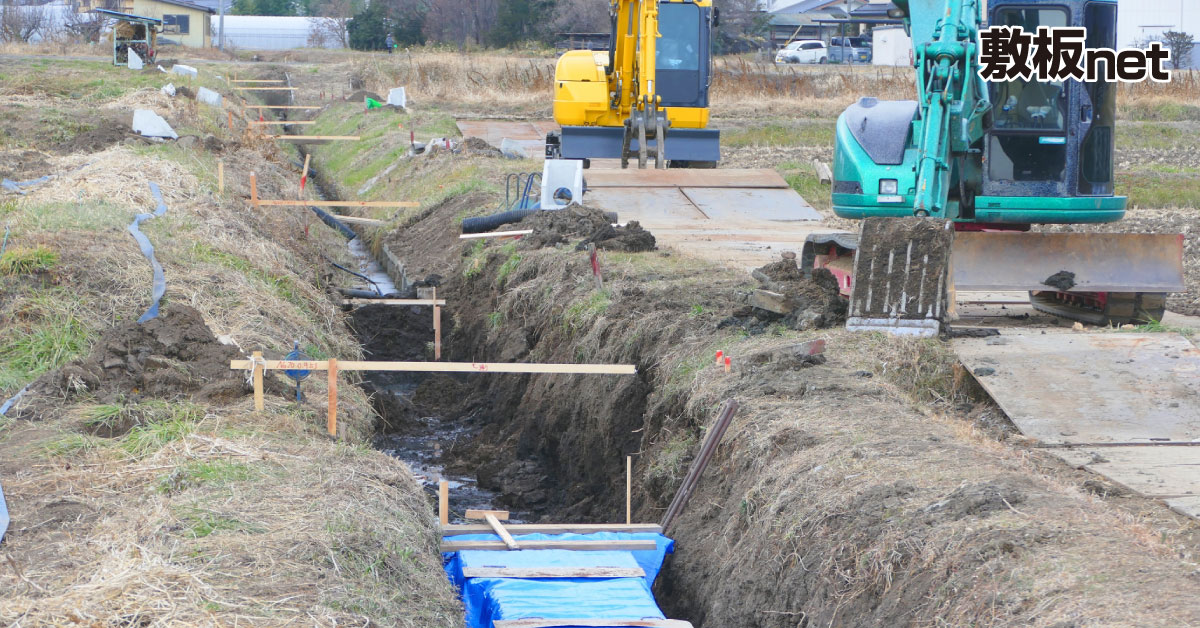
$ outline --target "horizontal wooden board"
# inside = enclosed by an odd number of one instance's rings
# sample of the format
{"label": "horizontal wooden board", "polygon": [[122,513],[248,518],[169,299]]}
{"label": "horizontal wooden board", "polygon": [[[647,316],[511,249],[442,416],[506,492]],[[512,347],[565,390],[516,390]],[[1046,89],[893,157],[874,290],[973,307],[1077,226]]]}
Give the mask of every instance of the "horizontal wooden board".
{"label": "horizontal wooden board", "polygon": [[533,230],[522,230],[504,231],[468,234],[460,234],[459,239],[480,239],[504,237],[512,237],[532,234]]}
{"label": "horizontal wooden board", "polygon": [[467,578],[610,578],[645,577],[645,571],[640,568],[600,567],[467,567],[462,570],[463,576]]}
{"label": "horizontal wooden board", "polygon": [[[662,529],[659,524],[507,524],[506,529],[515,534],[563,534],[570,533],[587,534],[601,532],[661,533]],[[471,534],[486,534],[491,532],[491,528],[486,524],[455,524],[443,526],[441,532],[443,536],[451,536]]]}
{"label": "horizontal wooden board", "polygon": [[446,301],[443,299],[434,300],[430,299],[380,299],[358,298],[343,299],[343,304],[350,305],[388,305],[411,306],[428,306],[437,305],[442,306],[446,305]]}
{"label": "horizontal wooden board", "polygon": [[[656,549],[656,543],[652,540],[592,540],[558,541],[522,540],[519,545],[524,550],[554,549],[580,551],[651,551]],[[441,552],[451,552],[469,550],[498,551],[506,551],[508,546],[502,541],[444,541],[441,545]]]}
{"label": "horizontal wooden board", "polygon": [[490,514],[500,520],[507,520],[510,514],[509,511],[501,510],[468,509],[465,513],[465,518],[470,519],[483,519],[486,515]]}
{"label": "horizontal wooden board", "polygon": [[[338,361],[338,370],[345,371],[437,372],[522,373],[573,374],[636,374],[636,365],[574,364],[518,363],[416,362],[356,361]],[[299,361],[277,360],[264,360],[262,364],[266,370],[328,370],[328,361],[318,360]],[[234,370],[249,370],[250,360],[232,360],[230,368]]]}
{"label": "horizontal wooden board", "polygon": [[628,620],[569,618],[561,619],[539,619],[495,620],[493,624],[494,628],[556,628],[566,626],[599,627],[656,628],[693,628],[690,623],[682,620],[664,619],[650,619]]}
{"label": "horizontal wooden board", "polygon": [[307,206],[330,207],[417,207],[420,203],[408,201],[334,201],[312,200],[271,199],[273,200],[257,200],[258,205],[265,206]]}
{"label": "horizontal wooden board", "polygon": [[587,187],[591,189],[617,187],[646,187],[731,188],[786,188],[790,187],[779,173],[771,169],[671,169],[665,170],[643,169],[605,170],[587,169],[584,174]]}

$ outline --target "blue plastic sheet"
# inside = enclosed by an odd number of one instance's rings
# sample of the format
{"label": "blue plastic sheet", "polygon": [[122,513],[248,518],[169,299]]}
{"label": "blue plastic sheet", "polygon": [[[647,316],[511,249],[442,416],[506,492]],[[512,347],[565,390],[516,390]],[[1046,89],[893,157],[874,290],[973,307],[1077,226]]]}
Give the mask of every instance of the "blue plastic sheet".
{"label": "blue plastic sheet", "polygon": [[[661,535],[650,533],[546,534],[513,535],[517,542],[537,540],[654,540],[657,550],[635,551],[579,551],[557,550],[483,551],[471,550],[444,554],[445,568],[450,579],[460,590],[466,610],[466,624],[472,628],[491,628],[493,621],[501,619],[554,618],[585,618],[619,620],[664,619],[650,589],[667,554],[673,551],[673,540]],[[474,567],[642,567],[646,577],[604,578],[464,578],[462,569]],[[484,540],[500,540],[495,534],[454,536],[455,541]]]}
{"label": "blue plastic sheet", "polygon": [[0,181],[0,187],[11,192],[22,194],[27,194],[22,188],[31,187],[49,181],[52,177],[48,175],[35,179],[19,182],[10,180],[6,178]]}
{"label": "blue plastic sheet", "polygon": [[138,319],[137,323],[143,323],[158,316],[160,303],[165,291],[165,275],[162,267],[155,257],[154,248],[147,237],[140,230],[141,223],[152,218],[161,216],[166,212],[167,208],[157,184],[152,182],[149,186],[157,204],[156,210],[150,214],[138,214],[128,228],[129,232],[133,235],[143,253],[151,263],[153,270],[152,306]]}

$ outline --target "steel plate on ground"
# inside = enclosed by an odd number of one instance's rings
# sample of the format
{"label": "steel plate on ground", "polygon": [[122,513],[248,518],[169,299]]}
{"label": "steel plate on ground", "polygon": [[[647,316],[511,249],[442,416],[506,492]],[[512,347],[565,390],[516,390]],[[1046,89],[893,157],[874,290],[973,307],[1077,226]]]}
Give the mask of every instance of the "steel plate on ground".
{"label": "steel plate on ground", "polygon": [[1182,262],[1182,236],[1177,234],[1137,234],[1006,232],[960,232],[955,235],[953,246],[954,285],[959,290],[1049,290],[1044,281],[1059,271],[1074,273],[1074,291],[1147,292],[1175,292],[1184,290]]}
{"label": "steel plate on ground", "polygon": [[820,221],[822,216],[792,189],[754,189],[710,188],[684,187],[683,192],[701,211],[711,219],[734,224],[744,221]]}
{"label": "steel plate on ground", "polygon": [[952,342],[960,360],[1023,433],[1047,443],[1062,444],[1200,440],[1200,350],[1179,334],[1073,333],[1017,334],[985,339],[960,339]]}
{"label": "steel plate on ground", "polygon": [[619,221],[638,220],[647,228],[663,224],[690,223],[706,220],[707,216],[700,212],[695,205],[677,188],[648,189],[644,188],[608,188],[604,189],[589,189],[585,194],[584,204],[617,213]]}
{"label": "steel plate on ground", "polygon": [[539,141],[544,144],[546,134],[551,131],[557,131],[560,127],[551,120],[529,120],[525,121],[513,120],[457,120],[456,124],[464,138],[473,136],[481,138],[498,149],[503,139]]}
{"label": "steel plate on ground", "polygon": [[664,170],[631,168],[627,169],[603,169],[589,168],[585,173],[586,184],[589,189],[619,187],[667,187],[770,188],[791,189],[779,173],[770,169],[670,169]]}
{"label": "steel plate on ground", "polygon": [[1072,465],[1103,475],[1124,486],[1145,496],[1163,498],[1200,497],[1200,446],[1162,446],[1143,445],[1139,446],[1091,448],[1075,448],[1055,453]]}

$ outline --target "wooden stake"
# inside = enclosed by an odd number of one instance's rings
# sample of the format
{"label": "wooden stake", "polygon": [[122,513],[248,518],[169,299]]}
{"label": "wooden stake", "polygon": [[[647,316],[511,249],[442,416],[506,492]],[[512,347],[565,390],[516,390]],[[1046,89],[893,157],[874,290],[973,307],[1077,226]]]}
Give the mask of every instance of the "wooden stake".
{"label": "wooden stake", "polygon": [[439,518],[442,525],[444,526],[449,524],[448,517],[448,483],[445,479],[439,480]]}
{"label": "wooden stake", "polygon": [[731,372],[731,358],[727,355],[724,359],[724,366],[726,374]]}
{"label": "wooden stake", "polygon": [[336,436],[337,424],[337,385],[338,367],[336,358],[330,358],[328,369],[328,397],[327,428],[330,436]]}
{"label": "wooden stake", "polygon": [[435,361],[440,360],[441,354],[441,307],[437,303],[436,286],[432,287],[433,314],[434,340],[434,345]]}
{"label": "wooden stake", "polygon": [[719,350],[717,351],[716,352],[716,364],[719,368],[722,365],[723,361],[722,359],[723,355],[723,351]]}
{"label": "wooden stake", "polygon": [[595,243],[588,243],[588,249],[589,257],[596,285],[596,289],[599,291],[603,291],[603,282],[599,266],[598,256]]}
{"label": "wooden stake", "polygon": [[262,351],[254,351],[252,354],[252,371],[254,391],[254,405],[256,411],[264,411],[263,383],[263,374],[264,368],[262,365]]}
{"label": "wooden stake", "polygon": [[257,182],[255,173],[252,171],[250,174],[251,200],[252,204],[256,209],[260,207],[260,202],[258,196]]}
{"label": "wooden stake", "polygon": [[224,167],[223,160],[218,160],[218,192],[223,195],[224,191]]}
{"label": "wooden stake", "polygon": [[632,472],[632,457],[627,455],[626,476],[626,525],[631,525],[631,494]]}
{"label": "wooden stake", "polygon": [[306,182],[310,164],[311,154],[306,153],[301,176],[300,178],[299,187],[298,198],[303,196],[304,189]]}
{"label": "wooden stake", "polygon": [[233,129],[232,110],[227,110],[227,123],[228,129],[232,132]]}

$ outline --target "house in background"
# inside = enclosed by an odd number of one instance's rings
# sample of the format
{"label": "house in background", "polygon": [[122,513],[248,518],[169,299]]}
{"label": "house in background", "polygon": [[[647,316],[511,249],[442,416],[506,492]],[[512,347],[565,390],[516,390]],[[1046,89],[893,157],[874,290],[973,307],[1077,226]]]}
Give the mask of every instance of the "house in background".
{"label": "house in background", "polygon": [[202,48],[211,47],[212,35],[210,24],[210,16],[215,13],[213,9],[184,0],[81,0],[78,11],[88,11],[94,8],[106,8],[124,13],[162,19],[165,25],[164,30],[159,36],[160,43],[172,43],[188,47]]}
{"label": "house in background", "polygon": [[839,34],[846,22],[853,24],[849,34],[859,34],[862,30],[860,19],[861,14],[875,12],[883,14],[886,19],[886,9],[891,5],[890,0],[774,0],[767,4],[770,43],[772,49],[778,49],[793,41],[803,39],[818,39],[829,42],[830,38]]}

